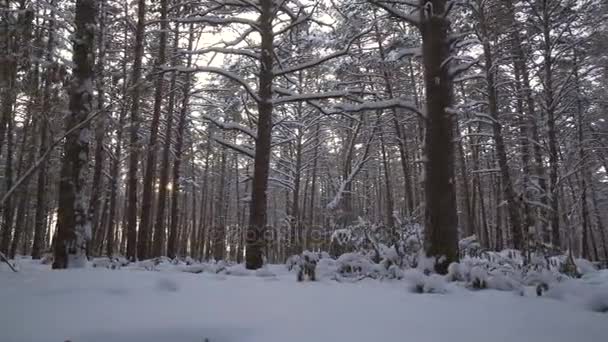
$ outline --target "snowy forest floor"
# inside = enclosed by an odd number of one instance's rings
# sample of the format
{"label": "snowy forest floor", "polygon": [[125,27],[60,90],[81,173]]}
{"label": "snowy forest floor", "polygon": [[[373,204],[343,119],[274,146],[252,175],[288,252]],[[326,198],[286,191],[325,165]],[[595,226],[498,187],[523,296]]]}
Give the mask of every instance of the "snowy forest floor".
{"label": "snowy forest floor", "polygon": [[51,271],[49,266],[23,259],[18,261],[20,273],[12,273],[6,265],[0,265],[0,340],[4,342],[117,342],[208,342],[365,341],[465,342],[485,341],[584,342],[605,341],[608,334],[608,314],[589,310],[590,300],[608,300],[608,271],[600,271],[569,283],[570,292],[561,291],[561,295],[537,297],[533,288],[526,288],[524,294],[492,290],[471,291],[454,282],[446,284],[446,294],[415,294],[406,280],[365,280],[349,283],[323,278],[315,282],[296,282],[296,275],[283,265],[270,265],[262,272],[249,272],[243,269],[230,275],[204,272],[198,274],[183,272],[185,266],[169,265],[151,272],[128,266],[118,270],[91,267],[74,270]]}

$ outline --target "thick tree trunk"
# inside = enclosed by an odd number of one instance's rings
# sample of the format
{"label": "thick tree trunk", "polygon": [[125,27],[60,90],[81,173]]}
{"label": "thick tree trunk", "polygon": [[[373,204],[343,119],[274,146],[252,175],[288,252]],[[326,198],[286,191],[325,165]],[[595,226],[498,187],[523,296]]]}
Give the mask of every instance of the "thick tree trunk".
{"label": "thick tree trunk", "polygon": [[247,234],[246,269],[259,269],[263,264],[264,234],[267,216],[267,193],[270,162],[273,105],[272,98],[274,44],[274,39],[272,23],[274,15],[273,0],[259,0],[260,14],[258,23],[261,37],[261,52],[259,76],[258,129],[255,149],[254,168],[249,224]]}
{"label": "thick tree trunk", "polygon": [[[458,260],[458,220],[457,216],[454,173],[454,146],[453,139],[454,133],[453,118],[448,109],[453,103],[452,78],[445,62],[450,58],[451,53],[448,39],[449,25],[448,19],[440,15],[426,16],[426,11],[421,11],[421,30],[423,41],[423,63],[425,72],[426,104],[426,124],[424,152],[426,158],[425,169],[425,197],[426,201],[425,216],[425,224],[426,234],[425,249],[428,256],[438,257],[435,269],[438,273],[446,273],[448,265],[452,262]],[[422,8],[432,8],[435,13],[443,13],[446,9],[446,0],[421,0]]]}
{"label": "thick tree trunk", "polygon": [[55,242],[53,269],[79,267],[84,267],[86,260],[86,242],[91,238],[91,229],[88,214],[88,200],[86,192],[86,187],[88,176],[88,162],[90,131],[86,121],[92,110],[94,67],[95,63],[94,50],[95,25],[97,5],[95,0],[77,0],[75,12],[75,37],[73,45],[73,61],[74,65],[73,78],[70,88],[69,114],[66,123],[66,131],[80,125],[82,126],[67,136],[64,147],[59,188],[59,197],[57,223],[57,238]]}

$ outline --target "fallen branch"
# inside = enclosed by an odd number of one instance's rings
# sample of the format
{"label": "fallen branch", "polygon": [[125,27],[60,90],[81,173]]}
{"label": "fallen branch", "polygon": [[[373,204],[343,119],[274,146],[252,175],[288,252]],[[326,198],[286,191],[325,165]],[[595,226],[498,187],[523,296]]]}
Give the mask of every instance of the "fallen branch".
{"label": "fallen branch", "polygon": [[13,266],[5,255],[1,252],[0,253],[0,259],[6,263],[11,269],[14,272],[18,272],[18,270]]}

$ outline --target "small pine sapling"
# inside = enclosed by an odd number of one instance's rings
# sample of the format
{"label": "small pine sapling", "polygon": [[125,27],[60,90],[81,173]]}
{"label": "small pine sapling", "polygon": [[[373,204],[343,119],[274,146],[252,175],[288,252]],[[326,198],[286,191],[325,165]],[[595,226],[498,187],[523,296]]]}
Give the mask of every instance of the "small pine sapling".
{"label": "small pine sapling", "polygon": [[307,277],[311,281],[316,281],[315,271],[317,263],[317,260],[311,257],[307,254],[304,254],[300,262],[300,268],[298,272],[297,278],[298,282],[302,281]]}

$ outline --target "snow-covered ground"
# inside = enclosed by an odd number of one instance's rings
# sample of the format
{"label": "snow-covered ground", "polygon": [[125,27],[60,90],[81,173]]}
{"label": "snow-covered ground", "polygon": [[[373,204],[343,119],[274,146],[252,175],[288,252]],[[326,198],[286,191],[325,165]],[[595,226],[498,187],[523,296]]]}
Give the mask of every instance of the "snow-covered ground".
{"label": "snow-covered ground", "polygon": [[[567,283],[551,297],[538,297],[529,288],[523,297],[519,293],[490,290],[471,291],[453,283],[447,284],[447,294],[417,294],[410,291],[412,285],[404,281],[383,281],[366,279],[353,283],[338,282],[326,278],[316,282],[296,282],[296,276],[281,265],[272,265],[264,272],[250,274],[237,266],[230,275],[204,272],[199,274],[182,272],[183,267],[167,267],[157,271],[129,269],[111,270],[91,267],[78,270],[52,271],[47,266],[21,260],[19,273],[11,273],[5,265],[0,266],[0,342],[62,342],[68,340],[72,342],[205,342],[288,342],[390,341],[435,342],[443,341],[466,342],[486,341],[581,342],[608,341],[608,313],[590,311],[593,300],[608,301],[608,272],[598,272],[592,277]],[[594,297],[581,294],[581,287],[588,293],[595,292]]]}

